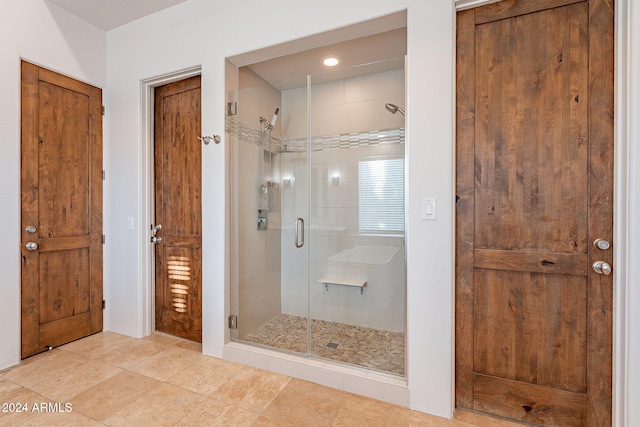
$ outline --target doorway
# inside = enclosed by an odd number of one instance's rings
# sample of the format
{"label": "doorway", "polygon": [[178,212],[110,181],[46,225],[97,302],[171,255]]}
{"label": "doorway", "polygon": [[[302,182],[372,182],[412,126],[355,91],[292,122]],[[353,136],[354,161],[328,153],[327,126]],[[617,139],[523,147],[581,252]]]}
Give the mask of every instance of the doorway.
{"label": "doorway", "polygon": [[154,131],[155,220],[151,226],[151,243],[155,245],[155,326],[157,330],[198,342],[202,342],[202,257],[201,146],[198,138],[201,134],[201,80],[200,75],[155,88]]}
{"label": "doorway", "polygon": [[603,1],[501,2],[457,13],[457,166],[456,343],[456,406],[537,425],[611,425],[612,408],[612,362],[613,154],[613,13]]}
{"label": "doorway", "polygon": [[101,331],[103,323],[103,305],[102,164],[102,93],[100,89],[23,61],[22,66],[22,127],[21,156],[22,229],[21,262],[22,269],[21,324],[22,339],[21,354],[23,358]]}

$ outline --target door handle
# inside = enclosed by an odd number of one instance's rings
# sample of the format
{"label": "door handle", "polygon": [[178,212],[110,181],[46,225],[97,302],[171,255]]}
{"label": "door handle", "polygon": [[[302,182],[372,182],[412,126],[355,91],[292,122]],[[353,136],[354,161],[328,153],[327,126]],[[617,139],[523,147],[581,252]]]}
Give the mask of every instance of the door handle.
{"label": "door handle", "polygon": [[25,248],[30,251],[34,251],[38,249],[38,244],[35,242],[28,242],[25,244]]}
{"label": "door handle", "polygon": [[151,236],[151,243],[156,244],[160,244],[162,241],[162,237]]}
{"label": "door handle", "polygon": [[301,248],[304,244],[304,220],[301,218],[297,218],[295,221],[295,247],[297,248]]}
{"label": "door handle", "polygon": [[35,226],[30,225],[26,227],[25,230],[27,233],[32,234],[36,232],[37,230]]}
{"label": "door handle", "polygon": [[603,261],[597,261],[592,264],[593,271],[594,270],[597,274],[609,276],[612,272],[612,268],[611,265]]}

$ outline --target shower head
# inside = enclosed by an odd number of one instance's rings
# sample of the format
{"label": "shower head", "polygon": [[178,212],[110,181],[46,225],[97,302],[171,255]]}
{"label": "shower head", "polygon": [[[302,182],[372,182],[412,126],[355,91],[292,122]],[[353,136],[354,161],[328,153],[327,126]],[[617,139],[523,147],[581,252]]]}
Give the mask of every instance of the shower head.
{"label": "shower head", "polygon": [[393,114],[396,114],[396,112],[400,112],[403,116],[405,116],[405,112],[402,108],[397,106],[397,105],[389,103],[386,103],[385,106],[386,109]]}
{"label": "shower head", "polygon": [[265,118],[260,117],[261,122],[266,122],[265,126],[264,131],[274,129],[278,116],[279,110],[279,108],[276,108],[273,116],[271,122],[267,122]]}
{"label": "shower head", "polygon": [[276,108],[273,116],[272,119],[271,123],[270,123],[272,127],[275,126],[278,117],[279,109],[280,108]]}

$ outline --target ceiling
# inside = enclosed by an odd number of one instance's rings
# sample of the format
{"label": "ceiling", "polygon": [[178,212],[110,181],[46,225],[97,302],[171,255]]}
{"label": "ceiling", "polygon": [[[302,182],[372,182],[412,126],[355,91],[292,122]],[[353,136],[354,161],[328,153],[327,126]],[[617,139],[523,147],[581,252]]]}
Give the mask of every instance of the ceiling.
{"label": "ceiling", "polygon": [[106,31],[110,30],[130,22],[183,2],[188,0],[47,0],[50,2],[57,5],[73,14]]}
{"label": "ceiling", "polygon": [[[324,46],[249,65],[249,68],[280,91],[301,87],[307,85],[307,75],[313,76],[313,82],[318,83],[349,78],[399,69],[403,68],[407,51],[406,34],[406,28],[399,28],[394,30]],[[322,60],[330,55],[340,59],[340,65],[330,68],[323,65]]]}

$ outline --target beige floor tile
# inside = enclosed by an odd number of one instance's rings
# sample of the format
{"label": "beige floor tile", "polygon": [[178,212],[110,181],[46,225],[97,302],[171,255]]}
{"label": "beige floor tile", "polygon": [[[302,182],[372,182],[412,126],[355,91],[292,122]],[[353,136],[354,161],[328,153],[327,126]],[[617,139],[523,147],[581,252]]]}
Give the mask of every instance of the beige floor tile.
{"label": "beige floor tile", "polygon": [[82,427],[103,426],[96,421],[89,418],[82,414],[72,411],[70,412],[44,412],[35,414],[25,422],[19,425],[22,427],[40,427],[44,426],[51,427],[57,426],[66,427]]}
{"label": "beige floor tile", "polygon": [[355,395],[349,394],[345,399],[336,416],[333,422],[332,426],[352,426],[356,425],[379,426],[409,426],[411,410],[384,402]]}
{"label": "beige floor tile", "polygon": [[131,354],[118,349],[105,354],[95,359],[96,361],[114,366],[125,369],[129,368],[135,365],[140,363],[149,357]]}
{"label": "beige floor tile", "polygon": [[189,366],[197,362],[203,356],[192,351],[172,346],[170,346],[148,358],[136,365],[132,366],[129,370],[163,381],[168,379],[177,374]]}
{"label": "beige floor tile", "polygon": [[202,345],[201,343],[185,340],[184,340],[175,344],[175,346],[181,348],[193,351],[200,353],[202,353]]}
{"label": "beige floor tile", "polygon": [[85,358],[86,362],[72,369],[66,370],[54,376],[50,376],[30,387],[33,390],[55,401],[66,401],[81,392],[123,371],[116,367],[91,360]]}
{"label": "beige floor tile", "polygon": [[178,337],[161,332],[155,331],[150,335],[146,337],[142,338],[142,341],[158,343],[167,346],[174,346],[180,342],[185,340]]}
{"label": "beige floor tile", "polygon": [[175,425],[188,427],[197,426],[236,426],[234,427],[252,426],[255,421],[260,415],[237,406],[213,399],[208,398]]}
{"label": "beige floor tile", "polygon": [[243,366],[239,364],[207,356],[201,356],[199,360],[194,364],[190,365],[180,372],[168,379],[167,382],[200,394],[206,395],[210,395],[241,370]]}
{"label": "beige floor tile", "polygon": [[205,397],[169,384],[163,383],[146,394],[128,405],[104,421],[105,425],[114,426],[173,426],[206,399]]}
{"label": "beige floor tile", "polygon": [[210,397],[237,405],[254,412],[262,412],[275,398],[286,385],[289,381],[290,377],[274,373],[263,371],[254,368],[244,367],[227,382],[217,389]]}
{"label": "beige floor tile", "polygon": [[56,349],[37,357],[37,359],[24,361],[20,364],[10,369],[4,376],[6,379],[29,388],[40,382],[75,369],[89,361],[87,358],[68,352]]}
{"label": "beige floor tile", "polygon": [[112,351],[117,348],[135,341],[136,339],[115,333],[109,332],[101,332],[65,345],[60,347],[61,350],[68,351],[92,359],[94,359]]}
{"label": "beige floor tile", "polygon": [[278,424],[290,423],[307,426],[330,426],[342,404],[348,394],[344,392],[304,381],[295,379],[291,379],[285,387],[263,413],[264,417]]}
{"label": "beige floor tile", "polygon": [[33,417],[32,409],[34,404],[38,404],[44,401],[48,401],[47,399],[28,389],[5,379],[0,379],[0,404],[6,403],[7,407],[0,408],[0,426],[3,427],[15,426],[28,420]]}
{"label": "beige floor tile", "polygon": [[432,415],[417,411],[411,411],[410,420],[410,426],[413,427],[472,427],[471,425],[457,420],[453,420],[440,417]]}
{"label": "beige floor tile", "polygon": [[454,416],[455,419],[473,426],[482,427],[522,427],[522,424],[513,422],[503,419],[493,417],[470,411],[462,410],[456,410]]}
{"label": "beige floor tile", "polygon": [[124,371],[100,383],[69,399],[73,406],[74,410],[79,412],[101,422],[105,420],[110,416],[136,400],[150,391],[154,388],[160,386],[161,382],[151,378],[132,372]]}

